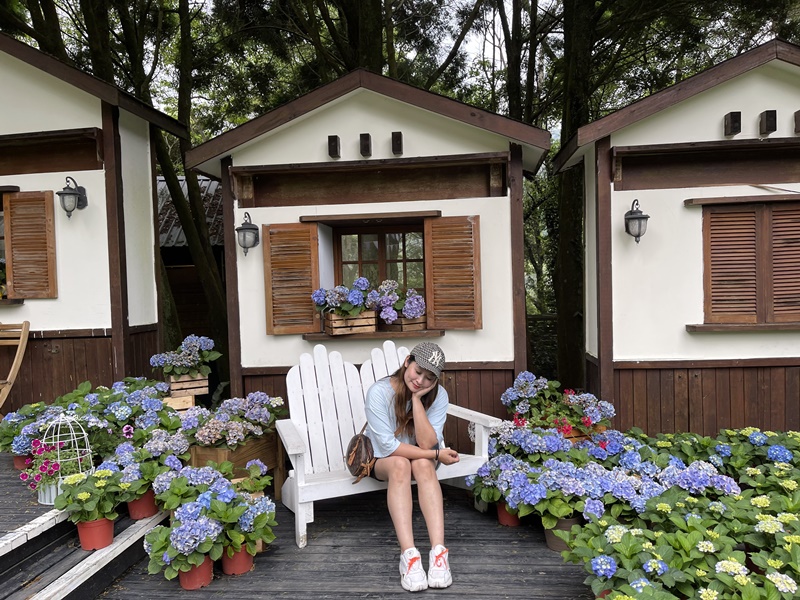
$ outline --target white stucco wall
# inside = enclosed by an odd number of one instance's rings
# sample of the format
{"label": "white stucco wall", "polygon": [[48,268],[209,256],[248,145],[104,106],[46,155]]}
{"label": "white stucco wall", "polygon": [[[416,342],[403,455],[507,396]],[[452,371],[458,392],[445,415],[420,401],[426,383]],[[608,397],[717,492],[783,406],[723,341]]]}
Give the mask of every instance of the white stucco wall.
{"label": "white stucco wall", "polygon": [[54,193],[55,216],[56,264],[58,299],[26,299],[23,305],[0,306],[0,321],[11,322],[30,321],[32,330],[107,328],[111,327],[106,224],[105,191],[104,171],[94,170],[63,173],[34,174],[0,177],[0,185],[18,185],[21,191],[61,190],[65,185],[65,178],[69,175],[87,189],[88,207],[74,212],[69,220]]}
{"label": "white stucco wall", "polygon": [[[235,166],[252,165],[364,160],[360,153],[359,134],[370,133],[372,141],[372,159],[398,158],[391,153],[391,133],[398,130],[403,133],[403,158],[426,156],[508,151],[509,144],[506,138],[443,117],[367,90],[359,89],[248,143],[236,151],[234,162]],[[333,159],[328,156],[327,140],[329,135],[339,135],[341,145],[341,159]]]}
{"label": "white stucco wall", "polygon": [[0,97],[0,134],[4,135],[37,131],[94,127],[102,127],[101,118],[101,101],[96,97],[0,51],[0,70],[4,92]]}
{"label": "white stucco wall", "polygon": [[[703,275],[702,208],[684,208],[683,201],[689,198],[754,195],[800,191],[800,182],[773,182],[775,189],[752,186],[722,186],[698,188],[612,192],[612,263],[614,330],[614,360],[643,360],[680,359],[684,360],[795,357],[800,343],[800,332],[686,332],[686,325],[703,323]],[[793,118],[800,96],[800,68],[775,63],[763,66],[672,107],[612,135],[612,146],[667,143],[723,139],[723,117],[728,111],[742,111],[742,132],[735,139],[757,138],[758,115],[766,109],[778,110],[778,130],[769,137],[795,137]],[[623,216],[637,197],[643,211],[651,216],[646,234],[638,245],[624,231]],[[597,328],[587,318],[587,327]]]}
{"label": "white stucco wall", "polygon": [[122,168],[127,275],[129,322],[131,326],[156,323],[158,319],[154,253],[155,235],[153,210],[153,198],[149,136],[149,123],[125,111],[120,111],[121,162]]}
{"label": "white stucco wall", "polygon": [[[444,337],[433,340],[443,348],[448,362],[508,361],[513,359],[513,336],[511,282],[510,209],[508,198],[475,198],[455,200],[379,203],[369,205],[369,213],[441,210],[443,216],[479,215],[480,221],[483,329],[475,331],[448,330]],[[311,350],[316,342],[305,342],[300,335],[267,336],[266,328],[263,245],[250,251],[246,257],[237,245],[240,313],[241,317],[242,363],[244,367],[267,366],[283,366],[294,363],[300,354]],[[298,222],[302,215],[331,214],[331,206],[300,206],[280,208],[248,208],[252,221],[260,227],[264,224]],[[371,339],[332,339],[324,341],[329,350],[339,350],[347,361],[360,363],[379,342]],[[335,206],[335,214],[364,214],[364,204],[345,204]],[[422,340],[404,338],[399,342],[409,347]],[[236,209],[236,223],[243,221],[244,210]]]}
{"label": "white stucco wall", "polygon": [[758,138],[758,122],[760,113],[766,110],[777,110],[777,131],[768,136],[774,138],[794,136],[794,112],[799,109],[798,100],[800,93],[800,67],[773,61],[668,108],[648,118],[615,132],[612,137],[612,145],[617,146],[670,143],[726,139],[723,134],[723,116],[730,111],[742,111],[742,131],[732,139],[749,139]]}

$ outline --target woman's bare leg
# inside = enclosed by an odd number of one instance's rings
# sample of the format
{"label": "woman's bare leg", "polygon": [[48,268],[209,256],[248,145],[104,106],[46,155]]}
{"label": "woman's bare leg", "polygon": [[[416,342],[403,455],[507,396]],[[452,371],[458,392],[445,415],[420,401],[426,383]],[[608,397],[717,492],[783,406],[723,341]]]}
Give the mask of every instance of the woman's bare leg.
{"label": "woman's bare leg", "polygon": [[390,515],[395,529],[401,552],[415,546],[413,534],[412,511],[413,506],[411,488],[411,463],[407,458],[391,456],[379,459],[375,463],[375,473],[380,480],[388,481],[387,494],[387,502]]}
{"label": "woman's bare leg", "polygon": [[417,484],[419,504],[425,520],[432,548],[440,544],[444,546],[444,523],[442,490],[435,471],[435,463],[428,459],[411,460],[411,472]]}

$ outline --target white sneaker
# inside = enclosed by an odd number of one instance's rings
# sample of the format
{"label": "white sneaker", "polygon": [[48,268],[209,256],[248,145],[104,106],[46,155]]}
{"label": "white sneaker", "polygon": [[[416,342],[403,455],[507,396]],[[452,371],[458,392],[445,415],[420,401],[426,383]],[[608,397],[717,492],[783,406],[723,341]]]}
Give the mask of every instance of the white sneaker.
{"label": "white sneaker", "polygon": [[417,548],[410,548],[401,554],[399,569],[401,576],[401,584],[404,589],[411,592],[426,590],[428,587],[428,581],[421,562],[421,556]]}
{"label": "white sneaker", "polygon": [[448,549],[441,545],[438,545],[430,551],[429,558],[428,586],[432,588],[444,588],[449,587],[452,583],[452,577],[449,565],[448,553]]}

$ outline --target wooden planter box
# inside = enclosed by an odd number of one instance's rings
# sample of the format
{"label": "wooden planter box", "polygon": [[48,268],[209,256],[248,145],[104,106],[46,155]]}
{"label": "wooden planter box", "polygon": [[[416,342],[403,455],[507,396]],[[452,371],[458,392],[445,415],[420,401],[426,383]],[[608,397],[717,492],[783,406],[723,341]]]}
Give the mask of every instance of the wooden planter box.
{"label": "wooden planter box", "polygon": [[377,330],[377,313],[373,311],[366,311],[355,317],[346,317],[330,313],[324,313],[324,329],[326,334],[331,335],[337,335],[374,332]]}
{"label": "wooden planter box", "polygon": [[379,322],[378,327],[379,331],[395,332],[416,331],[421,331],[427,329],[427,319],[424,315],[417,318],[411,318],[401,317],[395,320],[391,325],[383,322]]}
{"label": "wooden planter box", "polygon": [[190,451],[189,466],[204,467],[211,461],[218,463],[229,461],[233,463],[235,469],[244,469],[250,460],[260,459],[273,473],[274,498],[280,501],[280,491],[285,479],[285,462],[283,448],[278,439],[277,433],[270,432],[261,437],[248,439],[245,444],[238,445],[236,449],[190,445]]}
{"label": "wooden planter box", "polygon": [[183,375],[179,376],[168,376],[167,380],[170,385],[170,396],[164,399],[164,403],[176,410],[185,410],[195,405],[195,396],[200,395],[208,394],[209,390],[208,381],[208,377],[192,377],[188,375]]}

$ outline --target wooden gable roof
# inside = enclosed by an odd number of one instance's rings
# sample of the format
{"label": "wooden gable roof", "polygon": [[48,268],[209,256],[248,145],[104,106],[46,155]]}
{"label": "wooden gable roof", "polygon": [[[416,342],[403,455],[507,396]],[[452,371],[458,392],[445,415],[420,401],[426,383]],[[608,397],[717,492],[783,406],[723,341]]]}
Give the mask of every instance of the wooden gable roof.
{"label": "wooden gable roof", "polygon": [[152,107],[117,87],[80,70],[38,50],[3,33],[0,33],[0,51],[9,55],[92,95],[109,104],[116,106],[145,120],[165,131],[182,138],[189,138],[188,129],[184,124]]}
{"label": "wooden gable roof", "polygon": [[186,154],[187,168],[194,168],[213,159],[221,159],[237,147],[317,109],[357,89],[366,89],[469,125],[506,137],[512,141],[544,151],[550,148],[550,133],[544,130],[398,81],[363,69],[358,69],[346,75],[212,139],[194,148]]}
{"label": "wooden gable roof", "polygon": [[565,142],[553,160],[556,171],[562,170],[579,149],[660,111],[774,60],[779,60],[800,67],[800,46],[776,38],[742,54],[727,60],[682,81],[633,103],[580,128],[577,133]]}

